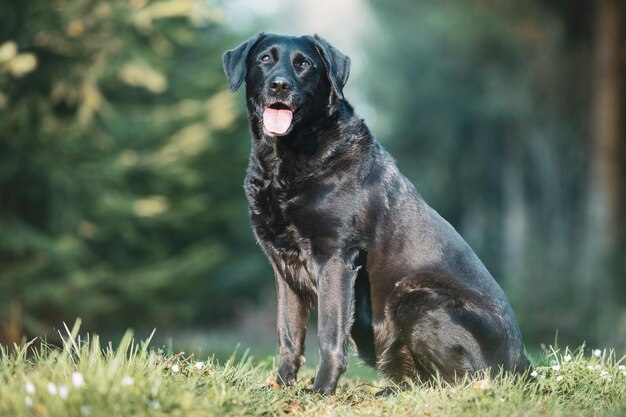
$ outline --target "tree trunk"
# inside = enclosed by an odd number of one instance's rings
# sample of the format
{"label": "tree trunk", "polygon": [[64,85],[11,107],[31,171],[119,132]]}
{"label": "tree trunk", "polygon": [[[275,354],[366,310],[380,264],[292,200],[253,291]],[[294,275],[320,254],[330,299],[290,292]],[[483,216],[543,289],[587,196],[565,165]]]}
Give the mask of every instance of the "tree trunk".
{"label": "tree trunk", "polygon": [[590,236],[600,253],[611,252],[619,246],[622,235],[624,207],[623,158],[622,142],[623,138],[623,88],[622,83],[624,64],[623,47],[624,0],[597,0],[595,30],[595,46],[591,135],[592,142],[590,208]]}
{"label": "tree trunk", "polygon": [[626,313],[623,308],[626,289],[623,276],[624,261],[620,255],[620,248],[624,246],[623,230],[625,189],[623,168],[625,159],[623,153],[624,126],[622,121],[624,100],[623,94],[624,47],[624,0],[596,0],[596,7],[593,81],[592,79],[593,96],[591,114],[591,153],[588,237],[587,242],[588,270],[586,275],[591,291],[587,293],[588,302],[595,306],[591,312],[597,318],[594,325],[599,339],[606,343],[624,343],[616,328],[626,325]]}

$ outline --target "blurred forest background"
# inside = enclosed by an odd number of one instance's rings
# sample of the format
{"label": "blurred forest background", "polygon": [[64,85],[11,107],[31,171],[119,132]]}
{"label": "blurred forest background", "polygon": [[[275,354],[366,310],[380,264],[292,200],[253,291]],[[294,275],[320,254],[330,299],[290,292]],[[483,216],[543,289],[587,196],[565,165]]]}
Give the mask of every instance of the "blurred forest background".
{"label": "blurred forest background", "polygon": [[509,295],[529,348],[554,341],[557,330],[560,343],[626,348],[626,82],[626,8],[623,0],[422,0],[347,0],[339,5],[331,2],[172,0],[3,0],[0,4],[0,342],[8,344],[32,336],[54,336],[54,329],[81,316],[84,329],[114,336],[130,326],[199,345],[203,334],[229,334],[220,338],[231,351],[238,340],[250,344],[254,332],[274,350],[273,273],[252,236],[242,186],[250,143],[242,93],[228,94],[220,55],[256,32],[320,33],[354,59],[346,95],[428,202],[461,232]]}

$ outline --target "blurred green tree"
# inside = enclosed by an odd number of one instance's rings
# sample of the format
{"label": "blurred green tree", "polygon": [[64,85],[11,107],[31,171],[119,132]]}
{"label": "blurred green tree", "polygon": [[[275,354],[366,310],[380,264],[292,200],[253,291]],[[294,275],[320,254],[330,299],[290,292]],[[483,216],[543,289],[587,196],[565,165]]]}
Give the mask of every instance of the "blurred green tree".
{"label": "blurred green tree", "polygon": [[221,53],[238,41],[221,25],[222,11],[210,3],[192,0],[148,1],[61,0],[53,2],[6,0],[0,6],[0,325],[5,343],[21,335],[23,325],[25,334],[47,334],[50,325],[80,316],[93,328],[105,330],[123,321],[124,325],[171,326],[183,320],[188,323],[229,315],[238,299],[254,299],[262,282],[258,277],[267,268],[248,228],[244,193],[241,188],[249,146],[243,114],[227,91],[221,65]]}

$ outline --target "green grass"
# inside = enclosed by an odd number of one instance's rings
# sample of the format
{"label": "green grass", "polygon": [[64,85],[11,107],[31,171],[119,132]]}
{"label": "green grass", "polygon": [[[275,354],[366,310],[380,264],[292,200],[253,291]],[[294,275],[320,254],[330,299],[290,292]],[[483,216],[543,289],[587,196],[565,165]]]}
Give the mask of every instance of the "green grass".
{"label": "green grass", "polygon": [[149,340],[135,343],[129,331],[116,348],[101,345],[97,336],[79,337],[77,324],[72,331],[68,330],[62,347],[58,348],[40,344],[35,350],[33,342],[0,351],[0,416],[22,416],[186,416],[349,416],[358,415],[394,416],[498,416],[554,415],[563,416],[626,415],[626,369],[611,351],[590,352],[582,347],[574,351],[553,349],[535,361],[538,374],[530,384],[506,375],[495,379],[470,380],[453,387],[438,383],[412,387],[411,390],[384,397],[375,397],[375,393],[388,385],[384,379],[371,380],[354,377],[342,377],[337,395],[327,398],[304,392],[301,388],[309,387],[315,371],[309,368],[302,369],[298,387],[278,390],[272,382],[276,371],[273,357],[259,362],[247,357],[222,363],[210,358],[204,360],[179,354],[165,354],[160,350],[149,347]]}

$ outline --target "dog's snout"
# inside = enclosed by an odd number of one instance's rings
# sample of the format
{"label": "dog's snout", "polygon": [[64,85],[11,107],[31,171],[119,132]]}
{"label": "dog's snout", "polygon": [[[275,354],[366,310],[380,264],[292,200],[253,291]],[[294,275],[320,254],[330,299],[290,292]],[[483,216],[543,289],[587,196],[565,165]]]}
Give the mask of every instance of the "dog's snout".
{"label": "dog's snout", "polygon": [[289,91],[291,88],[291,84],[287,78],[280,76],[278,76],[273,78],[270,82],[270,87],[273,93],[279,93],[285,91]]}

